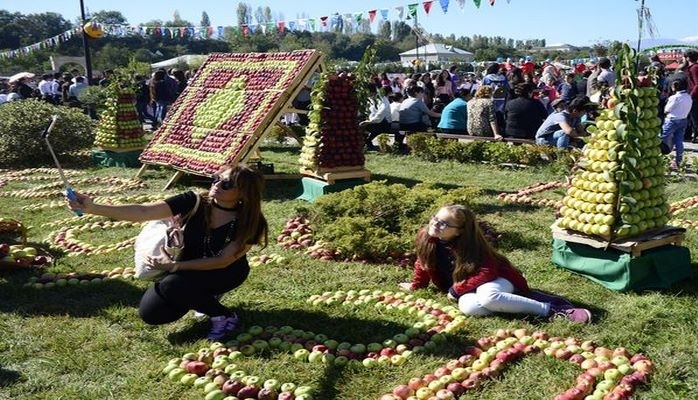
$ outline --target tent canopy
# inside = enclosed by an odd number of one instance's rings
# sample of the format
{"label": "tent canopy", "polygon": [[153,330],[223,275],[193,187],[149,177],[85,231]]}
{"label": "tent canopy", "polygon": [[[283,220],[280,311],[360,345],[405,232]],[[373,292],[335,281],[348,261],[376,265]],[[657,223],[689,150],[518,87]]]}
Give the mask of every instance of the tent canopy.
{"label": "tent canopy", "polygon": [[184,63],[187,64],[196,63],[200,63],[204,61],[207,57],[207,55],[184,55],[155,63],[151,64],[151,69],[165,68],[172,67],[176,65]]}

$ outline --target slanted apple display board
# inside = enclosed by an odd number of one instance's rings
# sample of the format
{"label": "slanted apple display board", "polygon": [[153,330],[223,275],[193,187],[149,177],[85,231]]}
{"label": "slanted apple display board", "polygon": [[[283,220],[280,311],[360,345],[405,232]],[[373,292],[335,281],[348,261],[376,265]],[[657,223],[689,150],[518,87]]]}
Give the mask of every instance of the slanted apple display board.
{"label": "slanted apple display board", "polygon": [[309,79],[313,72],[322,67],[322,55],[314,50],[273,53],[216,53],[209,56],[190,83],[169,110],[165,120],[139,158],[143,163],[169,166],[179,171],[168,184],[169,187],[184,172],[207,177],[216,172],[221,165],[245,161],[255,149],[259,141],[290,106],[291,101]]}
{"label": "slanted apple display board", "polygon": [[659,94],[657,88],[648,81],[639,81],[634,73],[634,57],[626,44],[626,49],[620,56],[616,67],[618,84],[613,90],[612,95],[596,121],[596,127],[589,127],[590,136],[577,170],[560,208],[561,217],[557,222],[557,226],[585,234],[598,236],[610,242],[618,238],[634,236],[662,227],[669,221],[669,208],[666,197],[664,176],[667,166],[661,154],[659,134],[661,122],[658,116]]}

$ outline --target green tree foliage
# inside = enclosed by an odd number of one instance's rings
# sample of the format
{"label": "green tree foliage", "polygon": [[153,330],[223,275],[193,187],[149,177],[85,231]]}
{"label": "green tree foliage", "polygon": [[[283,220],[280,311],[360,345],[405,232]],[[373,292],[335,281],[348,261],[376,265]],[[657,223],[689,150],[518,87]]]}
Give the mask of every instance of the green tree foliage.
{"label": "green tree foliage", "polygon": [[201,16],[200,25],[206,27],[211,25],[210,19],[209,16],[206,11],[203,11]]}
{"label": "green tree foliage", "polygon": [[96,20],[104,24],[112,24],[119,25],[128,24],[127,20],[120,11],[108,11],[102,10],[97,12],[92,13],[91,17]]}

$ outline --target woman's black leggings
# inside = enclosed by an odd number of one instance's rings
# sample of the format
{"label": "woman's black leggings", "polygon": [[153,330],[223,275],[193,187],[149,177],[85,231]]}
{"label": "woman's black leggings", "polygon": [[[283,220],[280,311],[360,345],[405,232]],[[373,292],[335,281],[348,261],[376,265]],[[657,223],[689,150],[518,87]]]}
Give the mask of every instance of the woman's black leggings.
{"label": "woman's black leggings", "polygon": [[248,261],[244,258],[228,267],[214,270],[200,271],[181,271],[166,274],[163,278],[147,289],[140,302],[139,311],[140,316],[146,323],[154,325],[163,324],[175,321],[182,317],[190,310],[195,310],[212,317],[230,314],[230,310],[219,302],[216,296],[227,292],[239,286],[246,280],[250,270]]}

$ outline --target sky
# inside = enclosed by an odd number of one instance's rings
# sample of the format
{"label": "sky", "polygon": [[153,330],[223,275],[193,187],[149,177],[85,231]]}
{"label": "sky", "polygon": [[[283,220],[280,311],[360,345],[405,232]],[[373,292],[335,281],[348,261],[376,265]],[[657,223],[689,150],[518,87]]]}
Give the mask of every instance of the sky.
{"label": "sky", "polygon": [[[447,13],[442,12],[441,0],[434,0],[427,16],[422,1],[407,0],[403,1],[355,0],[345,2],[310,0],[253,0],[244,2],[253,8],[270,6],[274,17],[288,21],[339,14],[363,14],[363,18],[368,18],[368,10],[388,9],[388,20],[398,20],[397,7],[404,7],[406,16],[409,4],[418,4],[417,20],[427,33],[459,36],[501,36],[517,40],[544,39],[548,45],[563,43],[579,46],[586,46],[615,40],[636,42],[638,35],[638,10],[641,4],[640,0],[595,0],[573,1],[525,0],[496,0],[494,6],[490,6],[489,0],[482,0],[478,9],[472,0],[465,0],[463,9],[457,0],[449,0]],[[219,0],[114,1],[110,0],[83,0],[88,11],[120,11],[132,26],[152,20],[170,21],[175,11],[179,12],[181,18],[198,26],[203,11],[207,12],[213,26],[237,26],[236,12],[239,1]],[[698,26],[681,17],[698,15],[698,0],[645,0],[645,6],[650,12],[658,33],[657,38],[698,41]],[[53,0],[0,0],[0,9],[24,14],[50,12],[60,13],[66,20],[75,21],[80,14],[80,0],[57,1]],[[373,24],[374,29],[381,17],[379,11]],[[646,31],[643,37],[650,37]]]}

